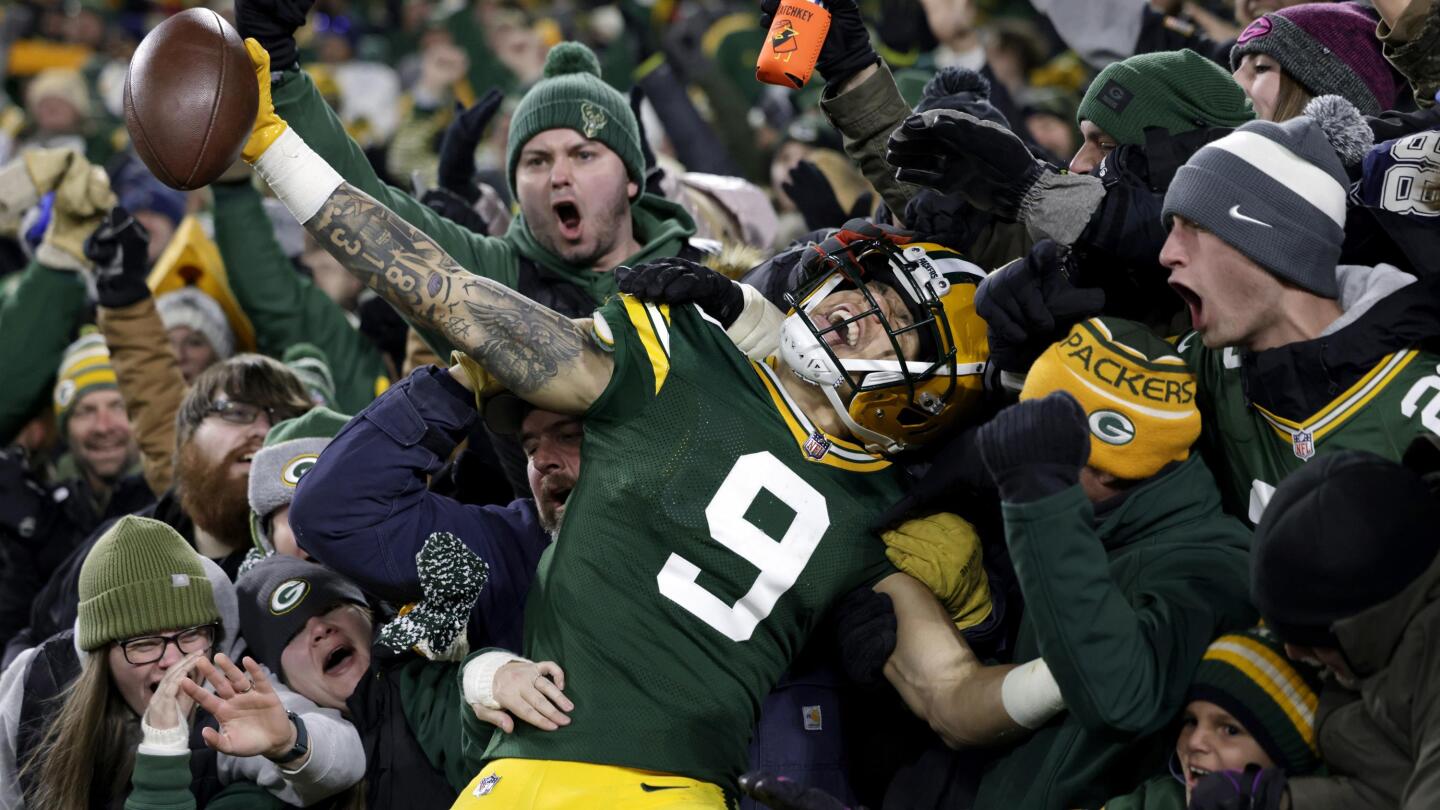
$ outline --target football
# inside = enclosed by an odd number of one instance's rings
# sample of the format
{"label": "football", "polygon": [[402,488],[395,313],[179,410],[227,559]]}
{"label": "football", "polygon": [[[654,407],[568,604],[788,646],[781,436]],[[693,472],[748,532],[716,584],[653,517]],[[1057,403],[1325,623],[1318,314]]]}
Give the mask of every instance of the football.
{"label": "football", "polygon": [[207,8],[192,8],[171,16],[148,33],[131,58],[124,89],[124,106],[127,131],[139,157],[160,181],[177,190],[195,189],[211,183],[237,160],[253,126],[258,104],[258,88],[253,66],[239,34],[222,16]]}

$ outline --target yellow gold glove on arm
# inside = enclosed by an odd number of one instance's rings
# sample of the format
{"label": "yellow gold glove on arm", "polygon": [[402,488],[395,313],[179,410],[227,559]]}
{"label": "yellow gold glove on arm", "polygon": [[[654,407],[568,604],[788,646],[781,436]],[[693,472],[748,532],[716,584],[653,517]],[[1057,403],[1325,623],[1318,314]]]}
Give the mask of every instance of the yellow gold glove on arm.
{"label": "yellow gold glove on arm", "polygon": [[483,412],[485,400],[506,389],[494,377],[474,360],[460,350],[452,350],[450,359],[452,364],[451,371],[454,377],[458,367],[462,383],[474,393],[477,411]]}
{"label": "yellow gold glove on arm", "polygon": [[242,151],[242,159],[251,164],[297,221],[304,224],[312,218],[344,181],[326,161],[313,151],[293,129],[275,113],[271,91],[269,54],[256,40],[247,37],[245,44],[255,70],[259,91],[256,119],[250,136]]}
{"label": "yellow gold glove on arm", "polygon": [[980,540],[973,526],[952,513],[937,513],[926,517],[913,519],[881,535],[887,547],[887,557],[897,568],[925,584],[947,609],[957,628],[963,631],[987,619],[992,611],[988,581],[983,564]]}

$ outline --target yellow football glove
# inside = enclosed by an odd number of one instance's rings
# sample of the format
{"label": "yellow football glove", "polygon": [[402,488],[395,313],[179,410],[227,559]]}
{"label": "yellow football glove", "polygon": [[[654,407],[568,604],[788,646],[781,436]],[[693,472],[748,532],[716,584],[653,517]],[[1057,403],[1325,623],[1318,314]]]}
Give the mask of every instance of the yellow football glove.
{"label": "yellow football glove", "polygon": [[452,350],[450,359],[452,363],[450,371],[454,377],[458,368],[463,378],[462,382],[474,392],[477,410],[483,413],[485,401],[506,389],[491,374],[465,353],[459,350]]}
{"label": "yellow football glove", "polygon": [[899,569],[925,584],[937,597],[949,612],[958,629],[963,630],[976,625],[988,618],[992,611],[988,581],[983,565],[980,540],[973,527],[958,516],[948,513],[938,513],[927,517],[913,519],[882,535],[888,559]]}
{"label": "yellow football glove", "polygon": [[245,38],[245,46],[255,69],[259,91],[256,119],[251,134],[242,151],[242,158],[246,163],[254,164],[278,137],[288,128],[288,124],[275,113],[271,90],[270,54],[255,38]]}

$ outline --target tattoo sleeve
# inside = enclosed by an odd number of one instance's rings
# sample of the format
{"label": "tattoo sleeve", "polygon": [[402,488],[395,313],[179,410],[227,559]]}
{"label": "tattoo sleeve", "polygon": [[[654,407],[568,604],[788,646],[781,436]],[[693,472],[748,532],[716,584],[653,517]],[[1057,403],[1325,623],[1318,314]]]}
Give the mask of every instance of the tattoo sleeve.
{"label": "tattoo sleeve", "polygon": [[549,409],[572,412],[584,409],[603,389],[612,367],[610,356],[599,350],[578,323],[497,283],[463,269],[430,238],[364,192],[343,182],[305,227],[330,254],[414,324],[440,331],[456,346],[475,359],[511,391]]}

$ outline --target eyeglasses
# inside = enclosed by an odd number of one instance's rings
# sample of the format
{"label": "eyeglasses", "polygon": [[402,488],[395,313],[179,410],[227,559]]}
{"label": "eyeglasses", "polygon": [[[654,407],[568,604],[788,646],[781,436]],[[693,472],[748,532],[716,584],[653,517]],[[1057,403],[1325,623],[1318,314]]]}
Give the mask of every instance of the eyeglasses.
{"label": "eyeglasses", "polygon": [[215,624],[207,624],[186,629],[174,635],[159,635],[139,637],[118,641],[125,658],[131,665],[142,665],[159,661],[164,655],[166,647],[173,643],[182,655],[208,649],[214,643],[216,628]]}
{"label": "eyeglasses", "polygon": [[206,412],[207,415],[216,415],[225,422],[237,425],[252,425],[263,413],[271,426],[298,414],[287,408],[264,407],[232,400],[223,400],[215,402]]}

